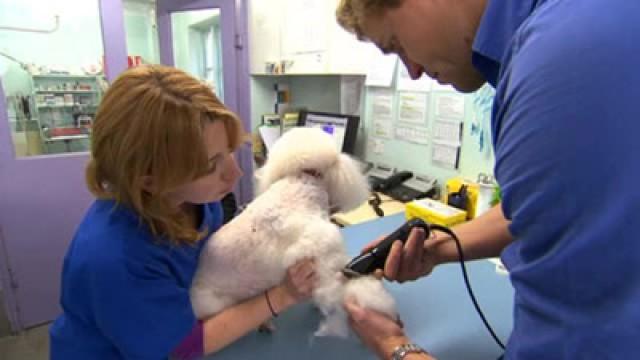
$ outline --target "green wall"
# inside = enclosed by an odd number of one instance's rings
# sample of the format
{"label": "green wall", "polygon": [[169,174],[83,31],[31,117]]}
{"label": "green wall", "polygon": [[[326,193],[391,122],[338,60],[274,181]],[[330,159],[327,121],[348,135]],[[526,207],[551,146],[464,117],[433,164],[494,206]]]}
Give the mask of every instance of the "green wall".
{"label": "green wall", "polygon": [[129,55],[137,55],[142,57],[144,62],[154,64],[160,63],[159,49],[156,22],[156,13],[154,4],[132,1],[124,1],[124,17],[126,32],[127,50]]}
{"label": "green wall", "polygon": [[[61,67],[73,70],[83,65],[98,63],[103,57],[103,48],[99,13],[98,0],[69,0],[63,1],[23,0],[19,1],[11,0],[0,0],[0,26],[23,27],[41,29],[51,29],[55,26],[54,15],[60,15],[60,25],[58,30],[50,34],[45,34],[4,30],[0,30],[0,51],[4,52],[25,63],[32,63],[38,66]],[[19,65],[0,56],[0,75],[7,94],[18,92],[26,93],[30,91],[29,86],[28,74],[21,69]]]}
{"label": "green wall", "polygon": [[[444,185],[447,179],[457,176],[463,176],[471,180],[476,180],[479,173],[493,174],[494,159],[491,145],[490,132],[490,126],[491,104],[494,92],[488,85],[473,94],[457,94],[465,99],[465,111],[458,169],[450,169],[439,167],[431,162],[433,140],[431,136],[436,117],[435,110],[437,98],[452,93],[438,90],[428,92],[428,122],[426,128],[429,137],[426,145],[412,143],[394,138],[389,139],[379,138],[372,136],[371,108],[372,94],[381,89],[392,92],[394,109],[393,125],[397,125],[398,101],[397,75],[395,76],[391,88],[377,88],[367,87],[362,112],[364,116],[364,126],[359,134],[359,141],[364,141],[361,155],[366,161],[375,163],[379,162],[394,166],[401,170],[407,170],[436,177],[440,185]],[[379,154],[374,151],[374,140],[383,142],[384,151]],[[482,148],[480,144],[480,136],[482,136]]]}
{"label": "green wall", "polygon": [[[375,154],[372,150],[371,135],[372,131],[370,108],[371,94],[376,89],[368,87],[363,92],[361,111],[362,117],[356,145],[356,156],[370,162],[381,162],[393,165],[403,170],[410,170],[414,172],[427,174],[437,177],[441,185],[448,179],[460,175],[475,181],[479,173],[493,174],[494,160],[490,136],[490,126],[491,104],[494,92],[488,85],[480,90],[472,94],[459,94],[465,98],[465,115],[461,145],[459,168],[455,170],[441,168],[431,163],[431,140],[426,146],[393,139],[384,139],[384,154]],[[340,76],[323,76],[291,75],[289,76],[252,76],[251,87],[251,120],[253,131],[260,124],[262,113],[273,113],[273,106],[275,99],[274,85],[278,83],[290,85],[292,107],[306,107],[312,110],[340,113]],[[436,98],[444,93],[439,91],[429,92],[429,116],[428,129],[430,134],[433,126]],[[398,100],[395,79],[392,88],[396,109]],[[482,148],[480,144],[480,133],[483,138]]]}
{"label": "green wall", "polygon": [[202,48],[199,43],[196,34],[206,26],[217,26],[219,23],[219,10],[198,10],[172,14],[172,24],[173,46],[175,62],[176,67],[186,71],[196,77],[200,77],[200,62],[202,58]]}
{"label": "green wall", "polygon": [[[39,33],[0,29],[0,51],[26,64],[32,64],[36,67],[44,66],[50,69],[62,69],[79,73],[84,65],[97,64],[102,60],[103,50],[98,0],[77,0],[55,1],[29,0],[0,0],[0,26],[44,30],[54,30],[56,23],[54,15],[59,15],[59,27],[51,33]],[[0,77],[6,97],[7,96],[32,94],[31,75],[15,62],[0,55]],[[16,116],[11,100],[8,104],[8,113],[11,130],[22,131],[15,123]]]}

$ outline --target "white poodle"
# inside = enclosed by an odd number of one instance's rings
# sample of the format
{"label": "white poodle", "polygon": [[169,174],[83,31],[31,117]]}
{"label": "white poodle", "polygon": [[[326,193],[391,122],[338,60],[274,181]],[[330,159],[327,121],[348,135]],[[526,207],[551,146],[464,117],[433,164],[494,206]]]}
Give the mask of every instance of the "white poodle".
{"label": "white poodle", "polygon": [[349,331],[346,314],[342,306],[344,299],[352,298],[360,305],[392,316],[396,315],[394,299],[386,292],[379,280],[369,276],[347,281],[340,272],[349,260],[338,228],[330,222],[330,212],[335,211],[349,211],[367,200],[369,192],[367,182],[354,160],[337,150],[333,138],[318,128],[295,128],[284,134],[273,147],[266,163],[258,176],[260,195],[237,217],[213,234],[202,252],[191,290],[191,300],[198,319],[209,317],[236,303],[259,294],[283,281],[288,267],[305,258],[316,258],[315,267],[318,280],[312,299],[325,317],[315,335],[347,337]]}

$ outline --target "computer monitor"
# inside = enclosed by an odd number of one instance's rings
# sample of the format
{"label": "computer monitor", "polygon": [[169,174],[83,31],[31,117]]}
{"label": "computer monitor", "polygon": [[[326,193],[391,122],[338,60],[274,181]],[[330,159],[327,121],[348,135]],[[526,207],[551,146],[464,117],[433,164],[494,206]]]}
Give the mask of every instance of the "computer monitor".
{"label": "computer monitor", "polygon": [[341,151],[353,155],[354,152],[360,117],[356,116],[303,110],[299,113],[298,126],[311,127],[318,127],[322,129],[326,132],[332,135],[336,143],[336,147]]}

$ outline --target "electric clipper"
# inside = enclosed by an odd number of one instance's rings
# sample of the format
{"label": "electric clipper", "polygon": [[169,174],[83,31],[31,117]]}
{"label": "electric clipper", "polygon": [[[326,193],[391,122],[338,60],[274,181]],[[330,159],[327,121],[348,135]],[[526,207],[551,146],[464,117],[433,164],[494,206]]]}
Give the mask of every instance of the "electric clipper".
{"label": "electric clipper", "polygon": [[357,256],[348,263],[342,271],[346,278],[353,278],[365,275],[371,274],[377,269],[383,269],[387,258],[393,244],[397,239],[404,243],[406,242],[412,229],[416,227],[423,228],[428,237],[430,230],[429,225],[421,219],[415,218],[408,221],[395,231],[388,236],[372,249]]}

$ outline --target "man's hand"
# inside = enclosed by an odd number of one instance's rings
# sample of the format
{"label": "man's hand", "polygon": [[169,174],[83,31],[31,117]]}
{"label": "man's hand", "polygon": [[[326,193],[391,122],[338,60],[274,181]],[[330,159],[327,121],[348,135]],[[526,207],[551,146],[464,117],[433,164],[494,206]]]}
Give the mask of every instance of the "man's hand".
{"label": "man's hand", "polygon": [[344,305],[349,314],[351,326],[361,339],[365,345],[377,353],[381,358],[385,359],[389,358],[392,352],[397,346],[411,342],[405,335],[402,329],[402,326],[399,320],[391,319],[385,315],[374,311],[362,308],[353,302],[348,300]]}
{"label": "man's hand", "polygon": [[[429,274],[438,263],[434,251],[427,248],[427,238],[424,230],[420,228],[414,228],[411,232],[407,241],[404,245],[399,240],[394,243],[387,258],[383,272],[384,276],[387,280],[394,281],[403,282],[420,278]],[[385,237],[380,237],[363,248],[362,253],[370,250],[378,244]]]}

